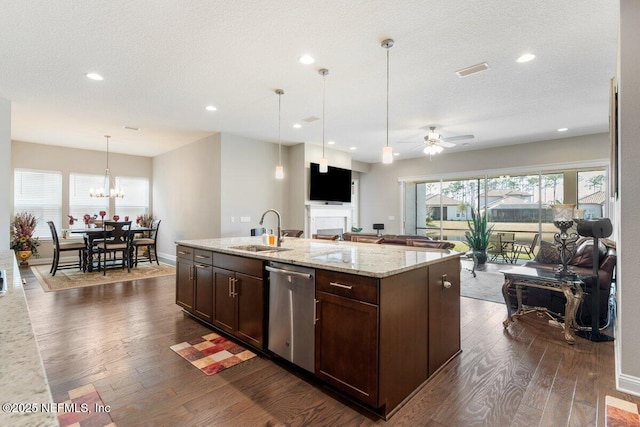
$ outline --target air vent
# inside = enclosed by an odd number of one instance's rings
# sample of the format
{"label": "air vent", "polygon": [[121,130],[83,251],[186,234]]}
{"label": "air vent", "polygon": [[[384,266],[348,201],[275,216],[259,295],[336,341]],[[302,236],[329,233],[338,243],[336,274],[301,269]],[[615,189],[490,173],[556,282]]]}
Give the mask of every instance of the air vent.
{"label": "air vent", "polygon": [[489,68],[488,63],[485,62],[480,64],[475,65],[456,71],[456,73],[460,78],[483,71],[487,70]]}
{"label": "air vent", "polygon": [[304,121],[310,123],[319,120],[319,118],[314,116],[312,116],[302,119]]}
{"label": "air vent", "polygon": [[139,128],[137,127],[127,126],[123,126],[124,130],[125,129],[136,131],[139,131]]}

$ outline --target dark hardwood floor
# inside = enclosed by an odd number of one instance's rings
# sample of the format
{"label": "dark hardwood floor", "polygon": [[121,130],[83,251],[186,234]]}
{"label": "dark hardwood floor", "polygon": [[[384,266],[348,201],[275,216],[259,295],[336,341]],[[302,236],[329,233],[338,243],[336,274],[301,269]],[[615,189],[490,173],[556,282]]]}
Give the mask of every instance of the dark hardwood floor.
{"label": "dark hardwood floor", "polygon": [[360,426],[377,425],[400,426],[571,426],[604,425],[604,398],[610,395],[640,404],[640,399],[615,391],[613,343],[595,343],[579,338],[573,347],[565,343],[560,329],[548,325],[546,320],[532,315],[522,318],[505,331],[501,324],[506,314],[505,305],[465,298],[461,299],[463,352],[453,360],[388,421],[383,421],[341,398],[325,388],[265,357],[257,357],[213,376],[206,376],[169,349],[171,345],[206,334],[210,330],[182,313],[174,301],[175,280],[172,276],[72,290],[44,293],[29,268],[20,271],[26,280],[25,290],[39,347],[55,402],[65,401],[69,390],[92,383],[110,408],[113,420],[119,427],[143,425],[186,426]]}

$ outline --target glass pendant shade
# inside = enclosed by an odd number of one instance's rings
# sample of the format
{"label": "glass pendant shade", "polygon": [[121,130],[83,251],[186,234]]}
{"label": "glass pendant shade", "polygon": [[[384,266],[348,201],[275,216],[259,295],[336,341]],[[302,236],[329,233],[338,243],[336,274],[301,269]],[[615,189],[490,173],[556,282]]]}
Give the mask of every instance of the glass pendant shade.
{"label": "glass pendant shade", "polygon": [[422,151],[426,154],[431,155],[442,153],[443,149],[441,146],[437,145],[429,145]]}
{"label": "glass pendant shade", "polygon": [[284,173],[283,166],[279,165],[277,166],[276,167],[275,174],[275,178],[278,179],[283,179],[284,177]]}
{"label": "glass pendant shade", "polygon": [[116,186],[114,180],[111,175],[109,167],[109,135],[104,135],[107,140],[107,162],[105,171],[104,182],[104,186],[96,189],[90,187],[89,193],[90,197],[103,198],[123,198],[125,194],[123,189]]}
{"label": "glass pendant shade", "polygon": [[382,160],[384,164],[391,164],[393,161],[393,152],[392,147],[388,146],[384,146],[386,147],[383,147],[383,151]]}
{"label": "glass pendant shade", "polygon": [[323,157],[323,158],[320,159],[319,164],[319,172],[322,173],[327,173],[328,171],[328,163],[327,159]]}

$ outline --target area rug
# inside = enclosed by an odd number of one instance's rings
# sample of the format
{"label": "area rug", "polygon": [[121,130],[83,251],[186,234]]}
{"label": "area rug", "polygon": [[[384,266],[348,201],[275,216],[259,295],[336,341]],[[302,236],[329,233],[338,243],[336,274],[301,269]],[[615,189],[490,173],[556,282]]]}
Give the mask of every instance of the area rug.
{"label": "area rug", "polygon": [[207,375],[212,375],[239,364],[256,356],[256,354],[233,342],[215,333],[212,333],[207,335],[185,342],[171,346],[171,349]]}
{"label": "area rug", "polygon": [[460,292],[461,296],[500,303],[504,304],[504,299],[502,293],[502,286],[504,282],[504,275],[500,273],[476,271],[476,277],[472,276],[471,272],[465,269],[465,263],[461,272],[461,288]]}
{"label": "area rug", "polygon": [[111,283],[123,282],[170,275],[175,275],[176,270],[174,266],[161,263],[160,265],[148,263],[141,263],[129,272],[125,269],[114,269],[108,270],[105,276],[102,271],[84,272],[77,269],[58,270],[54,277],[49,273],[50,265],[42,265],[30,267],[45,292],[64,290],[76,288],[103,285]]}
{"label": "area rug", "polygon": [[115,427],[116,425],[109,414],[110,410],[109,406],[105,405],[100,396],[93,385],[89,384],[69,391],[69,400],[56,405],[58,410],[57,417],[61,427],[66,427],[75,426],[82,427],[86,426],[97,427]]}
{"label": "area rug", "polygon": [[640,427],[640,416],[638,413],[638,408],[636,404],[628,401],[622,400],[608,395],[605,397],[606,413],[605,427]]}

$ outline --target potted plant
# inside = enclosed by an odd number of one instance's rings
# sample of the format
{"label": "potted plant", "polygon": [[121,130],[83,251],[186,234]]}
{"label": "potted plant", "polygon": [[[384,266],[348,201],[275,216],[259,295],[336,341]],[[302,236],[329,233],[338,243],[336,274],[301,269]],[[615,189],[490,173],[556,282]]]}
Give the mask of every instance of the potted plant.
{"label": "potted plant", "polygon": [[488,226],[488,221],[486,211],[481,214],[477,209],[471,209],[471,219],[467,220],[469,231],[465,236],[467,243],[477,259],[479,264],[484,264],[487,259],[487,249],[493,228],[493,226]]}
{"label": "potted plant", "polygon": [[37,219],[32,213],[25,211],[21,211],[14,215],[12,220],[10,233],[11,243],[10,247],[16,252],[17,257],[21,260],[20,265],[23,266],[29,265],[27,261],[31,256],[39,257],[37,248],[40,244],[38,237],[32,237],[37,224]]}

